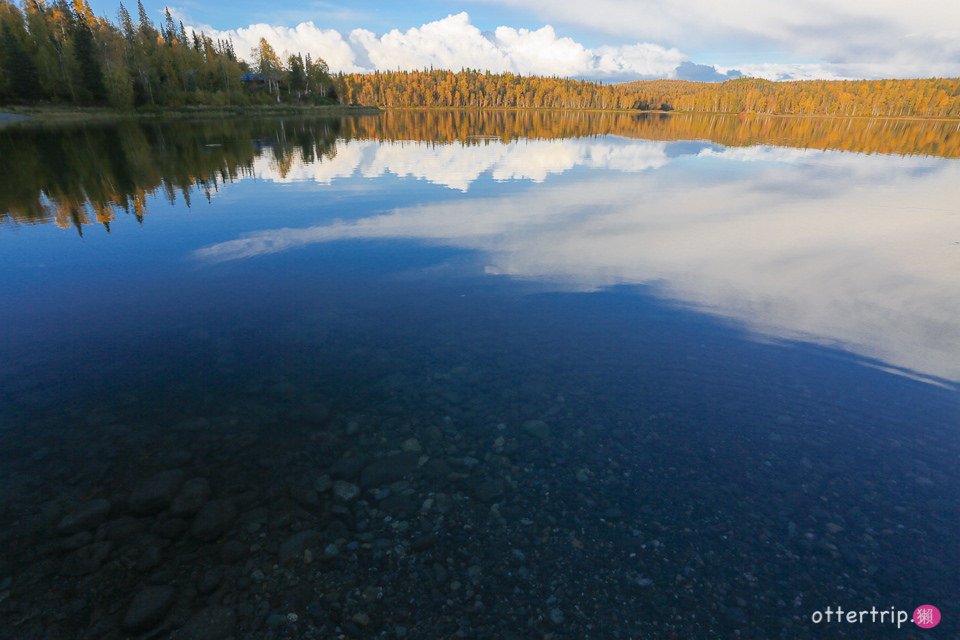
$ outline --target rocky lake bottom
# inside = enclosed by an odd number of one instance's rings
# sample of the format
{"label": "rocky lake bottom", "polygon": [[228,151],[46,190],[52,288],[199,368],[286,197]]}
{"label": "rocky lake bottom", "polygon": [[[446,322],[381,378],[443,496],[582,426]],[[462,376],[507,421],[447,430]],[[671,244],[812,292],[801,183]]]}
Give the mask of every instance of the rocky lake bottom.
{"label": "rocky lake bottom", "polygon": [[[370,332],[374,316],[321,317],[278,327],[193,328],[151,352],[123,357],[136,343],[114,345],[99,377],[112,379],[113,393],[68,404],[51,396],[50,381],[21,382],[15,393],[43,405],[20,414],[0,445],[4,489],[0,605],[4,638],[555,638],[824,637],[809,614],[830,604],[893,606],[936,592],[941,609],[955,607],[955,513],[950,513],[950,447],[937,447],[937,428],[946,428],[955,398],[901,378],[801,349],[741,342],[729,328],[709,330],[669,309],[646,309],[644,330],[628,332],[629,322],[601,319],[589,301],[564,318],[563,304],[533,295],[504,308],[486,300],[419,306],[418,322]],[[898,434],[905,416],[923,419],[930,430]],[[556,321],[535,327],[520,320],[546,310]],[[860,637],[860,629],[835,628],[831,637]],[[149,392],[138,396],[139,381],[150,379]],[[723,379],[706,375],[725,367]]]}

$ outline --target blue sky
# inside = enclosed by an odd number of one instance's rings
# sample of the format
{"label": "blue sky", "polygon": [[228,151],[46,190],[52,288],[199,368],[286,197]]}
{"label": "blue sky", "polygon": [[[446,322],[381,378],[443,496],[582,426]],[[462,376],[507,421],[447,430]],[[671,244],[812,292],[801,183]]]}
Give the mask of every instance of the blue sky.
{"label": "blue sky", "polygon": [[[310,2],[233,0],[171,0],[168,5],[188,27],[235,39],[238,51],[244,53],[261,37],[267,37],[279,51],[303,51],[324,57],[335,70],[365,71],[377,68],[467,67],[581,77],[623,79],[655,77],[689,77],[716,80],[739,72],[772,79],[960,76],[960,3],[956,0],[861,0],[797,0],[774,2],[767,0],[466,0],[351,1],[315,0]],[[90,0],[96,13],[115,16],[116,0]],[[146,9],[159,21],[166,2],[145,0]]]}

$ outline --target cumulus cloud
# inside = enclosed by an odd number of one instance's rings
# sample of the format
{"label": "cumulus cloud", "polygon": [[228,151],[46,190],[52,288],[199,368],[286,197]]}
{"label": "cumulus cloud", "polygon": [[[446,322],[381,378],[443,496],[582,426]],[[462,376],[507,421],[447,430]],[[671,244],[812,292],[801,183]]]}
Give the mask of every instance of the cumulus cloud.
{"label": "cumulus cloud", "polygon": [[[680,9],[679,3],[647,0],[596,0],[590,4],[533,0],[531,7],[550,19],[594,28],[619,37],[635,38],[634,43],[591,47],[559,33],[550,24],[534,30],[501,25],[490,32],[480,30],[465,11],[403,31],[396,29],[380,34],[357,28],[346,34],[305,21],[293,27],[256,24],[225,31],[195,25],[216,38],[232,38],[238,55],[245,58],[263,36],[281,53],[301,52],[324,58],[334,71],[363,72],[376,70],[473,69],[580,78],[619,80],[661,78],[719,81],[742,75],[777,80],[960,76],[960,27],[960,4],[953,0],[918,0],[909,6],[880,0],[853,0],[842,9],[821,4],[820,0],[799,0],[788,5],[749,0],[727,3],[692,0]],[[752,60],[731,66],[697,63],[677,46],[692,48],[709,46],[720,52],[734,48]],[[757,62],[752,50],[775,51],[778,58],[796,58],[806,62]],[[514,0],[487,0],[512,5]],[[957,20],[942,20],[952,14]]]}
{"label": "cumulus cloud", "polygon": [[239,57],[246,58],[262,37],[270,41],[278,52],[301,52],[324,58],[333,71],[413,70],[435,68],[456,70],[468,68],[525,74],[554,75],[565,77],[625,77],[637,78],[674,77],[675,70],[687,57],[677,49],[647,43],[589,48],[571,38],[561,36],[549,25],[533,30],[500,25],[491,33],[483,32],[472,23],[468,13],[463,12],[404,31],[395,29],[379,35],[365,29],[355,29],[346,36],[335,30],[318,28],[313,22],[305,22],[293,27],[258,24],[226,31],[197,27],[215,38],[232,38]]}
{"label": "cumulus cloud", "polygon": [[237,55],[242,59],[251,60],[251,49],[257,46],[261,38],[266,38],[279,53],[291,54],[298,52],[305,55],[309,53],[314,59],[321,57],[327,62],[331,69],[347,72],[364,71],[356,62],[356,52],[337,30],[319,28],[312,22],[304,22],[293,27],[275,26],[261,23],[226,31],[219,31],[208,27],[194,26],[190,28],[196,31],[203,31],[215,39],[232,39]]}
{"label": "cumulus cloud", "polygon": [[571,25],[622,38],[654,41],[691,50],[708,50],[720,52],[776,52],[775,56],[815,61],[823,66],[807,65],[799,69],[764,67],[754,71],[775,78],[832,77],[948,76],[960,74],[960,4],[955,0],[845,0],[839,3],[822,0],[794,0],[788,3],[763,0],[594,0],[588,3],[565,0],[480,0],[488,3],[516,7],[535,14],[554,23]]}

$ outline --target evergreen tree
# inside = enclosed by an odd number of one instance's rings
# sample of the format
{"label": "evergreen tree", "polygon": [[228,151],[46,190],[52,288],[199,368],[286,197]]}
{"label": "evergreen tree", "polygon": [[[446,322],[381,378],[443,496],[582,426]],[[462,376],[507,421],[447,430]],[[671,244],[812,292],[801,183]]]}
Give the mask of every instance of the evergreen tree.
{"label": "evergreen tree", "polygon": [[0,91],[5,91],[8,99],[15,102],[27,102],[35,100],[41,97],[41,89],[36,66],[13,29],[8,23],[4,21],[0,35],[0,60],[6,80],[0,87]]}
{"label": "evergreen tree", "polygon": [[295,92],[299,97],[306,87],[306,76],[304,62],[301,56],[297,55],[291,55],[288,59],[287,84],[288,92]]}
{"label": "evergreen tree", "polygon": [[99,104],[106,101],[107,94],[103,79],[99,57],[92,30],[83,14],[78,11],[75,16],[73,37],[74,43],[74,56],[79,66],[80,78],[80,86],[91,102]]}
{"label": "evergreen tree", "polygon": [[136,33],[131,16],[129,12],[121,2],[118,11],[118,17],[120,24],[120,28],[124,37],[130,45],[134,45],[136,37]]}
{"label": "evergreen tree", "polygon": [[165,43],[168,47],[173,45],[175,39],[177,34],[177,30],[171,14],[169,8],[165,8],[164,15],[165,13],[165,21],[162,30],[162,36]]}

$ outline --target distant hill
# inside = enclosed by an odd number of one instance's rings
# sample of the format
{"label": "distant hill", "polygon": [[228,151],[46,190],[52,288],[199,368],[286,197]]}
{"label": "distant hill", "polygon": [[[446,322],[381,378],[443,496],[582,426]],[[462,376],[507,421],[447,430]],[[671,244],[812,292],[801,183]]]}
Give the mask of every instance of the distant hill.
{"label": "distant hill", "polygon": [[340,75],[337,79],[341,97],[346,102],[392,107],[437,107],[534,108],[669,111],[722,113],[752,112],[761,114],[960,118],[960,78],[858,81],[807,81],[775,82],[752,78],[740,78],[718,83],[671,80],[640,81],[606,85],[601,83],[558,78],[532,77],[465,70],[458,72],[430,70],[426,71],[403,71]]}

